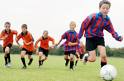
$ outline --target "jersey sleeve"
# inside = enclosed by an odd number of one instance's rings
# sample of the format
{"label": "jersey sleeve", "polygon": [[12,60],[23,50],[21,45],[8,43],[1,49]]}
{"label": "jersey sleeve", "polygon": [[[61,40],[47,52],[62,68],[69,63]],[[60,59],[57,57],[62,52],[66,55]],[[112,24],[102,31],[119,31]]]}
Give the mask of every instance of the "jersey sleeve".
{"label": "jersey sleeve", "polygon": [[86,28],[88,27],[92,20],[94,16],[93,14],[87,17],[86,18],[82,23],[78,34],[78,37],[80,40],[83,35]]}
{"label": "jersey sleeve", "polygon": [[49,36],[49,40],[52,41],[52,44],[55,44],[55,42],[54,38],[53,38]]}
{"label": "jersey sleeve", "polygon": [[119,36],[117,32],[116,33],[111,22],[109,18],[108,23],[109,24],[105,27],[105,31],[106,30],[110,33],[112,34],[110,35],[114,36],[112,37],[119,41],[121,40],[121,38],[120,40],[121,36]]}

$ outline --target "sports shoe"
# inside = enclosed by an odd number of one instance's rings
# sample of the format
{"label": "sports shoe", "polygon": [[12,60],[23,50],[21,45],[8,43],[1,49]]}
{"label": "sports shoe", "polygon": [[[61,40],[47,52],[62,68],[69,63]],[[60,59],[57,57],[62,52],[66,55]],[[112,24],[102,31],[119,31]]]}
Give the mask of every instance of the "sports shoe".
{"label": "sports shoe", "polygon": [[86,53],[85,55],[84,53],[83,60],[83,64],[86,64],[87,63],[87,59],[89,55]]}
{"label": "sports shoe", "polygon": [[11,63],[8,63],[7,66],[10,67],[11,67]]}
{"label": "sports shoe", "polygon": [[23,65],[22,69],[26,69],[28,67],[24,66]]}

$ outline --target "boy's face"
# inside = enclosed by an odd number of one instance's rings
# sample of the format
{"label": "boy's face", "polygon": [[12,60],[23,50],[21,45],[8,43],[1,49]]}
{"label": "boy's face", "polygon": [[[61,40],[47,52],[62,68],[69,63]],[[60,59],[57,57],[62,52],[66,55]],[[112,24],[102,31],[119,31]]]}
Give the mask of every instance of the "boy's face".
{"label": "boy's face", "polygon": [[24,27],[21,28],[23,33],[26,33],[27,31],[28,30]]}
{"label": "boy's face", "polygon": [[70,28],[73,29],[77,28],[76,27],[76,23],[75,22],[71,22],[70,24]]}
{"label": "boy's face", "polygon": [[104,15],[102,16],[106,16],[108,13],[110,8],[109,4],[104,4],[99,8],[100,12]]}
{"label": "boy's face", "polygon": [[44,32],[43,35],[44,38],[47,38],[48,36],[48,32]]}
{"label": "boy's face", "polygon": [[10,29],[10,24],[5,24],[5,26],[4,26],[6,31],[9,31]]}

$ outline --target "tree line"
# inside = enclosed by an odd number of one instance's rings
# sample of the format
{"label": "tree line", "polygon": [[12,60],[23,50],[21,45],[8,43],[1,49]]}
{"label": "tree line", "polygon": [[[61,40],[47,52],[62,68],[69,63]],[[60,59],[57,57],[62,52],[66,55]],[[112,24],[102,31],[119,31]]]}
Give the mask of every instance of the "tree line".
{"label": "tree line", "polygon": [[[111,48],[108,46],[106,46],[106,48],[107,56],[112,57],[123,57],[124,59],[124,47],[120,48]],[[61,48],[50,48],[49,53],[49,55],[64,55],[64,51],[63,47],[59,47]],[[21,49],[16,45],[13,45],[11,49],[11,54],[20,54]],[[0,53],[3,53],[3,49],[1,45],[0,46]],[[96,49],[97,56],[99,56],[98,50]],[[34,51],[34,53],[35,53],[35,52]]]}

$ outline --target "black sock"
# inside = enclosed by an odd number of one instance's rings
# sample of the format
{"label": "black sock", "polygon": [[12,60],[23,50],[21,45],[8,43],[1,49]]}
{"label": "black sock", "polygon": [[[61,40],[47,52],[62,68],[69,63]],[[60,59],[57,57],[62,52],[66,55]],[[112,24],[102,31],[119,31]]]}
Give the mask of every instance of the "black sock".
{"label": "black sock", "polygon": [[75,66],[77,66],[78,60],[75,61]]}
{"label": "black sock", "polygon": [[108,63],[106,62],[101,62],[101,67],[102,67]]}
{"label": "black sock", "polygon": [[5,65],[9,64],[8,63],[7,60],[7,58],[8,57],[4,56],[5,61]]}
{"label": "black sock", "polygon": [[22,64],[23,62],[24,67],[26,67],[25,58],[21,58]]}
{"label": "black sock", "polygon": [[85,54],[81,54],[80,57],[80,59],[82,59],[84,55]]}
{"label": "black sock", "polygon": [[69,59],[66,59],[66,61],[65,65],[67,66],[69,62]]}
{"label": "black sock", "polygon": [[41,60],[43,64],[44,60],[45,59]]}
{"label": "black sock", "polygon": [[10,53],[8,53],[7,56],[8,59],[8,63],[11,63]]}
{"label": "black sock", "polygon": [[39,60],[39,66],[43,65],[42,64],[41,62],[43,61]]}
{"label": "black sock", "polygon": [[28,65],[30,65],[32,63],[33,59],[32,57],[29,61]]}
{"label": "black sock", "polygon": [[74,63],[74,61],[70,61],[70,69],[73,69]]}

